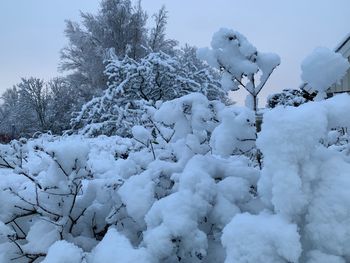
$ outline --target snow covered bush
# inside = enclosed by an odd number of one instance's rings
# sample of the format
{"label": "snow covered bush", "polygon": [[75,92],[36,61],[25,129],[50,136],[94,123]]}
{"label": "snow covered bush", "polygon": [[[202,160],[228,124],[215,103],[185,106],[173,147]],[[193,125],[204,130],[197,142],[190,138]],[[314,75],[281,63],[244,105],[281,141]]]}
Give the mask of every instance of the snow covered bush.
{"label": "snow covered bush", "polygon": [[236,216],[233,219],[225,228],[222,238],[222,242],[227,252],[225,263],[238,262],[238,263],[251,262],[298,262],[301,252],[301,246],[299,242],[300,237],[296,225],[290,223],[282,217],[278,215],[263,214],[253,215],[244,213]]}
{"label": "snow covered bush", "polygon": [[198,57],[204,60],[210,65],[220,70],[222,75],[221,82],[222,87],[227,91],[232,90],[234,91],[240,88],[244,88],[248,93],[246,101],[247,106],[256,112],[258,108],[258,100],[257,96],[265,85],[268,79],[274,70],[280,63],[280,59],[278,55],[271,53],[264,53],[260,52],[240,33],[230,29],[222,28],[214,34],[211,43],[211,48],[203,48],[198,50]]}
{"label": "snow covered bush", "polygon": [[227,157],[233,155],[251,155],[252,158],[255,153],[255,142],[256,138],[255,123],[255,117],[254,112],[246,108],[231,107],[233,108],[227,108],[223,110],[219,113],[220,124],[216,127],[211,136],[210,145],[212,149],[212,153],[215,154]]}
{"label": "snow covered bush", "polygon": [[97,263],[113,260],[124,262],[220,262],[224,263],[239,262],[346,262],[350,260],[349,215],[350,165],[345,141],[346,129],[342,135],[336,128],[350,126],[350,119],[343,116],[350,110],[350,99],[348,95],[337,96],[321,102],[311,102],[295,107],[277,107],[265,113],[262,132],[258,134],[257,145],[263,154],[262,171],[248,152],[255,150],[254,112],[249,109],[226,105],[219,101],[210,101],[203,94],[195,93],[158,104],[151,112],[151,119],[145,126],[137,125],[132,128],[130,138],[100,136],[91,138],[76,135],[59,137],[43,135],[36,139],[17,141],[1,146],[0,193],[0,259],[4,262],[54,262]]}
{"label": "snow covered bush", "polygon": [[258,139],[257,143],[264,155],[264,167],[258,183],[258,192],[261,199],[273,212],[282,216],[298,226],[298,231],[301,236],[300,241],[303,251],[300,262],[321,262],[329,258],[330,262],[346,262],[350,260],[349,245],[349,232],[348,219],[350,215],[348,189],[350,185],[349,171],[350,165],[346,154],[337,152],[333,147],[326,147],[322,142],[329,137],[329,133],[337,127],[350,127],[350,119],[345,116],[350,109],[350,96],[344,94],[321,102],[304,104],[296,108],[276,108],[264,116],[264,122],[262,132]]}
{"label": "snow covered bush", "polygon": [[[0,255],[5,263],[13,260],[19,262],[79,262],[98,263],[113,258],[130,262],[209,262],[218,257],[224,259],[223,248],[220,241],[221,231],[230,220],[241,211],[255,213],[260,210],[260,203],[255,196],[259,171],[255,163],[241,153],[252,146],[251,140],[244,140],[245,133],[255,135],[255,130],[249,121],[252,112],[235,106],[229,107],[218,101],[210,101],[203,94],[194,93],[158,105],[158,110],[154,110],[150,123],[143,127],[139,125],[132,128],[132,138],[108,137],[87,138],[75,135],[59,137],[44,135],[38,138],[3,146],[1,153],[4,169],[0,170],[0,201],[3,205],[0,214]],[[57,257],[63,250],[69,253],[57,261]],[[225,138],[233,143],[224,145]]]}
{"label": "snow covered bush", "polygon": [[312,101],[316,94],[314,93],[311,94],[306,91],[302,89],[301,90],[297,89],[284,89],[282,92],[273,94],[269,96],[268,95],[266,107],[270,108],[274,108],[280,105],[285,106],[292,106],[296,107],[309,101]]}
{"label": "snow covered bush", "polygon": [[[114,168],[115,158],[120,158],[121,167],[128,167],[122,161],[134,143],[127,140],[100,138],[97,145],[82,138],[74,136],[61,138],[47,137],[29,141],[23,148],[22,162],[17,164],[7,161],[8,165],[7,169],[2,171],[1,191],[0,198],[2,205],[0,220],[13,230],[7,241],[1,244],[0,249],[4,262],[8,262],[12,259],[21,262],[33,262],[49,253],[47,262],[51,262],[52,254],[59,253],[49,251],[56,250],[55,243],[60,240],[65,240],[79,247],[76,251],[90,251],[104,236],[109,226],[114,224],[116,219],[122,225],[130,224],[130,219],[125,216],[125,210],[119,197],[114,194],[123,182],[122,178],[116,172],[122,168]],[[124,175],[133,172],[132,167],[124,170]],[[7,156],[2,155],[4,160],[7,160]],[[117,208],[119,213],[115,216]],[[68,258],[68,262],[74,259]],[[97,161],[93,161],[96,157]]]}
{"label": "snow covered bush", "polygon": [[338,81],[342,79],[346,73],[350,66],[349,61],[339,53],[337,53],[327,48],[321,47],[317,48],[309,55],[304,59],[301,66],[302,72],[301,79],[312,89],[318,92],[316,99],[322,99],[326,97],[326,90]]}

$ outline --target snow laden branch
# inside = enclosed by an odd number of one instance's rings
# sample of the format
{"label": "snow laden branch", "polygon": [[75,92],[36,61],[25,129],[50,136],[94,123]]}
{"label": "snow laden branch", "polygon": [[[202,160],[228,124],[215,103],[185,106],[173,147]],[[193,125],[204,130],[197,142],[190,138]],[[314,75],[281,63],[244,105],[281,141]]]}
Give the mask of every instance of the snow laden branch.
{"label": "snow laden branch", "polygon": [[258,96],[275,68],[280,64],[280,59],[278,55],[271,53],[263,53],[258,51],[243,35],[236,31],[224,28],[222,28],[214,34],[211,43],[211,48],[200,48],[197,53],[198,57],[204,60],[210,65],[221,71],[221,86],[227,91],[234,91],[243,88],[248,92],[246,102],[249,107],[257,113],[258,107]]}

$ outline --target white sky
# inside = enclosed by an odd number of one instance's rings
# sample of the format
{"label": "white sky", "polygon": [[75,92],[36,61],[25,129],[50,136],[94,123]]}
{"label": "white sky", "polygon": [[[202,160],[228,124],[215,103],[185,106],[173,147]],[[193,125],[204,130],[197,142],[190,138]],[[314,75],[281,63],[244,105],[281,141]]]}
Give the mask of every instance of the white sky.
{"label": "white sky", "polygon": [[[179,40],[181,44],[188,43],[200,47],[209,46],[212,34],[221,27],[232,28],[244,34],[252,44],[262,51],[274,52],[280,55],[282,62],[280,67],[275,71],[264,90],[262,96],[287,88],[297,88],[300,83],[300,64],[303,58],[317,46],[325,46],[333,49],[350,31],[350,0],[214,0],[143,0],[142,5],[150,15],[158,10],[164,3],[169,11],[169,18],[168,33],[169,37]],[[21,77],[33,76],[48,79],[57,75],[57,68],[59,61],[59,51],[66,43],[63,32],[65,27],[64,19],[71,19],[80,22],[79,11],[97,12],[99,0],[0,0],[0,92],[19,82]]]}

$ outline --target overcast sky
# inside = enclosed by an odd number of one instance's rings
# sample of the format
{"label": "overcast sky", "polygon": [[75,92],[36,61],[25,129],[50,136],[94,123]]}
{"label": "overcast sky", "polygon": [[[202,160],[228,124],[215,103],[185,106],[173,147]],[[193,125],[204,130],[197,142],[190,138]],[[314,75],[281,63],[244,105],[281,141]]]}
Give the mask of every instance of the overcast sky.
{"label": "overcast sky", "polygon": [[[300,83],[300,64],[303,58],[317,46],[322,46],[333,48],[350,32],[350,0],[219,0],[143,0],[143,6],[149,14],[156,12],[163,4],[167,7],[169,14],[168,36],[178,40],[183,44],[188,43],[200,47],[209,46],[212,34],[221,27],[227,27],[243,33],[258,50],[274,52],[280,55],[282,62],[280,67],[276,70],[268,83],[262,96],[287,88],[297,88]],[[0,92],[19,82],[21,77],[33,76],[48,79],[57,75],[57,68],[59,61],[59,50],[65,45],[66,41],[63,33],[65,26],[64,19],[80,21],[79,10],[86,12],[96,12],[100,0],[0,0]]]}

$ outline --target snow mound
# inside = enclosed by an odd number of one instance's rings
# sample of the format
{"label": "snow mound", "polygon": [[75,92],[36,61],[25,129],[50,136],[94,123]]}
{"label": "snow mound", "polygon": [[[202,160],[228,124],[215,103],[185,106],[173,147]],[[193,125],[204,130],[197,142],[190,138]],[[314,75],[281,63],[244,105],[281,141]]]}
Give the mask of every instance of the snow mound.
{"label": "snow mound", "polygon": [[311,88],[319,92],[317,98],[324,98],[326,90],[333,84],[342,79],[346,73],[350,66],[349,62],[342,55],[324,47],[317,48],[309,55],[304,59],[301,65],[302,73],[301,77],[304,82],[308,84]]}
{"label": "snow mound", "polygon": [[235,262],[239,263],[252,262],[271,262],[278,263],[297,262],[301,254],[301,250],[300,237],[297,231],[297,227],[295,224],[291,224],[280,216],[267,214],[253,215],[244,213],[236,216],[231,221],[224,229],[222,237],[222,242],[226,250],[227,255],[225,263],[231,263]]}
{"label": "snow mound", "polygon": [[44,260],[43,259],[42,263],[81,263],[83,258],[83,252],[81,249],[74,245],[63,240],[61,240],[56,242],[49,248],[48,253]]}

